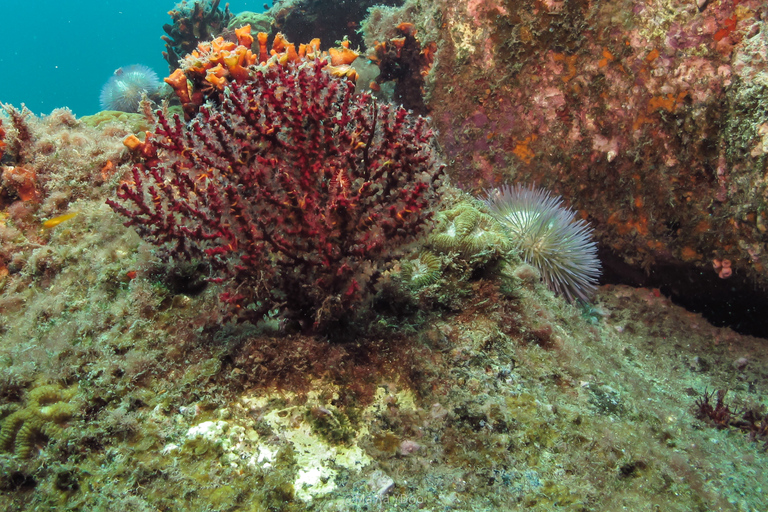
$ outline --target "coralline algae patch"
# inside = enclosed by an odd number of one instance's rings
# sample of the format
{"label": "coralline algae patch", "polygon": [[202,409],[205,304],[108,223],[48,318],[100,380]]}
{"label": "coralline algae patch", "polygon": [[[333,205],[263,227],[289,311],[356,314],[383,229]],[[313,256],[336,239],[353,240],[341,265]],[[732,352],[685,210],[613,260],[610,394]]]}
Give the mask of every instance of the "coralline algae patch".
{"label": "coralline algae patch", "polygon": [[[203,421],[190,426],[180,443],[170,443],[161,448],[161,456],[189,455],[195,457],[204,457],[210,453],[214,453],[222,464],[241,471],[245,478],[249,472],[257,473],[281,469],[289,460],[293,476],[289,478],[295,497],[307,504],[338,489],[342,472],[358,473],[375,461],[358,445],[360,441],[370,433],[364,421],[353,429],[342,412],[329,405],[312,405],[324,403],[318,391],[312,390],[300,406],[298,396],[292,392],[280,392],[259,396],[242,396],[229,410],[220,412],[221,419]],[[363,419],[380,413],[394,397],[380,387],[373,401],[360,415]],[[416,408],[411,391],[401,391],[393,395],[402,410]],[[288,447],[292,457],[280,457],[280,451]],[[254,414],[258,417],[258,431],[254,426]]]}

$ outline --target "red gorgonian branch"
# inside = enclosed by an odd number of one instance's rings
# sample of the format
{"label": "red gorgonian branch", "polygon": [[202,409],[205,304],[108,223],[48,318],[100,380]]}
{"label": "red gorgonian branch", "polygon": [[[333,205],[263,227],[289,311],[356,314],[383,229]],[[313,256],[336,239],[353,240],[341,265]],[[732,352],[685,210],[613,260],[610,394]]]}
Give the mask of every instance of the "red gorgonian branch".
{"label": "red gorgonian branch", "polygon": [[230,284],[221,298],[241,318],[261,318],[264,312],[280,305],[288,313],[317,328],[343,317],[370,298],[382,269],[408,245],[418,238],[431,215],[443,167],[436,162],[432,148],[432,134],[425,119],[393,106],[376,102],[368,94],[354,95],[354,82],[330,75],[323,60],[259,67],[250,81],[229,84],[219,106],[205,105],[189,124],[158,111],[155,131],[146,141],[142,154],[154,156],[133,169],[132,180],[120,185],[116,200],[107,201],[147,242],[168,248],[173,258],[208,260],[216,274],[211,280]]}

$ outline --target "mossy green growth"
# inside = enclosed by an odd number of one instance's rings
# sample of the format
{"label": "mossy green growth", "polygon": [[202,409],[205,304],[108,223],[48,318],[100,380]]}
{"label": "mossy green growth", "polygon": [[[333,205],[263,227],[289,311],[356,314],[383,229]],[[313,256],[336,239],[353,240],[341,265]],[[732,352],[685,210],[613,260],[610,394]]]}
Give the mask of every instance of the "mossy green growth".
{"label": "mossy green growth", "polygon": [[275,21],[274,18],[264,13],[260,13],[249,11],[243,11],[234,16],[228,24],[227,28],[233,30],[247,25],[251,25],[251,34],[254,35],[260,32],[270,33],[273,25]]}
{"label": "mossy green growth", "polygon": [[200,493],[206,495],[207,501],[212,510],[225,510],[241,496],[242,492],[230,485],[224,485],[210,489],[202,489]]}
{"label": "mossy green growth", "polygon": [[137,133],[149,130],[150,126],[145,116],[137,113],[130,113],[119,111],[110,111],[108,110],[99,112],[95,114],[79,118],[79,121],[86,125],[94,128],[98,128],[110,123],[115,123],[123,125],[129,131]]}
{"label": "mossy green growth", "polygon": [[49,439],[58,436],[63,428],[63,424],[73,416],[76,410],[76,405],[71,401],[77,391],[77,386],[63,388],[59,385],[41,385],[34,388],[28,393],[26,405],[5,417],[0,432],[0,451],[11,451],[17,458],[26,458],[30,456],[36,441],[41,438]]}
{"label": "mossy green growth", "polygon": [[564,508],[568,510],[586,510],[581,499],[569,486],[559,482],[553,481],[546,481],[540,492],[544,497],[537,500],[538,504],[543,505],[547,505],[553,507]]}

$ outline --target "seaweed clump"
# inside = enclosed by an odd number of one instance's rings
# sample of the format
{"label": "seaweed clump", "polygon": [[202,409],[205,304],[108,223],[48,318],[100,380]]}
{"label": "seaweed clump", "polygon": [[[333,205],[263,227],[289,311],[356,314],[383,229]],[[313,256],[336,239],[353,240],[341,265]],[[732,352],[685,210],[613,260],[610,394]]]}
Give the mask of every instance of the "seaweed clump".
{"label": "seaweed clump", "polygon": [[[752,440],[763,441],[762,450],[768,450],[768,413],[758,411],[754,409],[746,408],[738,415],[734,413],[725,401],[726,390],[720,390],[710,393],[706,391],[696,400],[697,418],[707,420],[715,427],[719,429],[737,429],[748,434]],[[712,404],[712,399],[716,394],[716,401]]]}

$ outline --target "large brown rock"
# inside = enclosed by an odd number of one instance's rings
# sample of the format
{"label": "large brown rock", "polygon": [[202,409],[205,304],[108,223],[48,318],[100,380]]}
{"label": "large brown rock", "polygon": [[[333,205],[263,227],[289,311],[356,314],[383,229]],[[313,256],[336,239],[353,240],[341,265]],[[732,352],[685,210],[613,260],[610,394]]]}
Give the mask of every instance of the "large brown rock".
{"label": "large brown rock", "polygon": [[423,41],[435,40],[439,47],[426,92],[427,101],[456,182],[473,191],[504,182],[535,182],[562,195],[594,225],[602,247],[611,249],[629,264],[647,271],[666,264],[698,269],[716,278],[715,260],[730,260],[734,282],[768,284],[768,252],[765,245],[768,223],[766,166],[768,150],[768,7],[758,0],[712,2],[668,1],[631,2],[454,0],[426,6],[417,2],[406,4]]}

